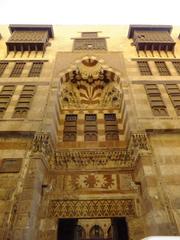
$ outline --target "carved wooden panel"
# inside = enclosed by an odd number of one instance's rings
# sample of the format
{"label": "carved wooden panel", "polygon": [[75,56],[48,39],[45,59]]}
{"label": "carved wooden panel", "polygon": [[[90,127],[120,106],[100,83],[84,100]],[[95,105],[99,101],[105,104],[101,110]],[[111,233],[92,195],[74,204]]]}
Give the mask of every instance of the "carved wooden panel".
{"label": "carved wooden panel", "polygon": [[152,73],[148,63],[148,61],[137,61],[138,67],[141,74],[142,75],[152,75]]}
{"label": "carved wooden panel", "polygon": [[49,217],[64,218],[79,218],[108,217],[129,216],[136,216],[135,203],[134,199],[107,199],[105,200],[52,200],[49,202],[48,213]]}
{"label": "carved wooden panel", "polygon": [[48,34],[48,32],[46,31],[14,31],[12,34],[12,35],[9,40],[9,42],[42,42],[46,41]]}
{"label": "carved wooden panel", "polygon": [[146,83],[145,88],[148,98],[152,111],[155,116],[166,116],[168,115],[166,106],[165,105],[160,92],[158,86],[155,84],[147,84]]}
{"label": "carved wooden panel", "polygon": [[0,166],[0,173],[15,173],[20,171],[21,167],[22,159],[3,159]]}
{"label": "carved wooden panel", "polygon": [[98,32],[82,32],[81,35],[82,38],[97,38],[98,36]]}
{"label": "carved wooden panel", "polygon": [[76,38],[78,39],[74,39],[74,45],[73,50],[107,50],[106,41],[106,39],[104,38]]}

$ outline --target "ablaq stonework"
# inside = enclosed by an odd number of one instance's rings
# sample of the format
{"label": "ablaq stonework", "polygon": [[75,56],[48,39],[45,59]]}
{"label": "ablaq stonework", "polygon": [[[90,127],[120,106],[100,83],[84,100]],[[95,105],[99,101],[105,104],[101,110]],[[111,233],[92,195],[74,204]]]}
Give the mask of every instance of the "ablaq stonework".
{"label": "ablaq stonework", "polygon": [[156,25],[106,26],[80,26],[22,25],[0,26],[0,196],[0,239],[7,240],[139,240],[147,236],[158,235],[168,235],[175,236],[180,234],[180,41],[178,37],[180,33],[180,27]]}

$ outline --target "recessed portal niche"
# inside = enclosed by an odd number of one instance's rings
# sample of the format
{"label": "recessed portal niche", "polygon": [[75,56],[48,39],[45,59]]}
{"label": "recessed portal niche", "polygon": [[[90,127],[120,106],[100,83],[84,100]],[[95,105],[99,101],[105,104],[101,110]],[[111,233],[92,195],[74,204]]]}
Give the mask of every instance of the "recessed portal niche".
{"label": "recessed portal niche", "polygon": [[120,218],[104,219],[59,219],[58,224],[58,233],[57,240],[128,240],[128,229],[125,217],[118,217]]}

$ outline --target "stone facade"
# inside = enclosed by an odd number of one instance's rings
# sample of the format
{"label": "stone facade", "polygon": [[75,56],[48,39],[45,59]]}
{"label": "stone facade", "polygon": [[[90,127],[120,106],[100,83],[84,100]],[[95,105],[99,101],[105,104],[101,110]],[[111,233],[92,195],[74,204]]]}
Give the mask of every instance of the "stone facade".
{"label": "stone facade", "polygon": [[[174,27],[171,34],[170,27],[154,27],[154,31],[158,31],[158,45],[143,45],[142,49],[137,48],[143,41],[143,30],[147,39],[157,37],[157,33],[149,35],[148,28],[140,26],[141,42],[132,36],[138,26],[78,26],[47,26],[9,25],[14,37],[9,33],[8,26],[0,26],[0,79],[0,217],[0,240],[56,240],[58,232],[58,219],[78,218],[78,226],[83,227],[87,240],[93,232],[93,226],[98,225],[103,233],[104,239],[110,239],[111,218],[122,217],[126,219],[128,230],[129,240],[138,240],[146,236],[155,235],[180,235],[180,166],[179,162],[180,144],[180,121],[179,117],[180,101],[180,40],[178,39],[180,27]],[[171,37],[172,50],[166,45],[161,45],[161,31],[166,31],[167,40]],[[72,42],[78,39],[78,48]],[[17,37],[21,38],[20,44]],[[78,32],[82,32],[81,38]]]}

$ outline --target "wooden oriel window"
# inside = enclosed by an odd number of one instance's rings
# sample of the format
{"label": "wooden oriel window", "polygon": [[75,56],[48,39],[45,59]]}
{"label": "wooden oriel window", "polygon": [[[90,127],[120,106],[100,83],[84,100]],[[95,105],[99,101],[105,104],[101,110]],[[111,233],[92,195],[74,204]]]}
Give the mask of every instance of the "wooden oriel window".
{"label": "wooden oriel window", "polygon": [[11,24],[13,25],[9,25],[10,33],[11,31],[11,36],[7,42],[6,41],[7,48],[7,52],[8,54],[11,50],[12,51],[16,54],[17,51],[21,51],[22,55],[24,51],[28,51],[29,53],[34,50],[37,54],[38,51],[43,51],[43,55],[48,45],[49,38],[54,38],[53,29],[51,25],[31,25]]}
{"label": "wooden oriel window", "polygon": [[138,66],[139,68],[139,72],[140,70],[141,75],[152,75],[152,73],[148,63],[148,61],[137,61]]}
{"label": "wooden oriel window", "polygon": [[97,119],[96,114],[86,114],[85,117],[85,122],[84,133],[84,137],[85,141],[97,141]]}
{"label": "wooden oriel window", "polygon": [[43,65],[43,62],[41,61],[37,61],[39,62],[33,62],[32,66],[28,75],[28,77],[39,77],[41,73]]}
{"label": "wooden oriel window", "polygon": [[64,128],[63,137],[63,141],[76,141],[77,131],[77,115],[75,114],[69,114],[65,116]]}
{"label": "wooden oriel window", "polygon": [[165,87],[169,96],[174,107],[176,111],[177,115],[180,115],[180,90],[177,84],[165,84]]}
{"label": "wooden oriel window", "polygon": [[119,140],[119,134],[117,121],[116,116],[116,114],[106,114],[104,115],[105,125],[105,130],[106,140]]}
{"label": "wooden oriel window", "polygon": [[0,118],[2,118],[4,114],[7,109],[8,105],[9,105],[10,101],[15,89],[15,85],[7,85],[3,86],[3,87],[0,93]]}
{"label": "wooden oriel window", "polygon": [[144,86],[147,94],[148,98],[152,111],[155,116],[166,116],[168,115],[166,106],[165,105],[160,92],[158,86],[155,84],[147,84]]}
{"label": "wooden oriel window", "polygon": [[2,76],[8,64],[8,62],[0,62],[0,78]]}
{"label": "wooden oriel window", "polygon": [[10,77],[20,77],[22,73],[23,69],[25,65],[25,62],[16,62],[12,71],[10,75]]}
{"label": "wooden oriel window", "polygon": [[168,55],[169,50],[173,55],[174,53],[174,48],[176,43],[172,38],[171,36],[172,26],[166,25],[130,25],[128,34],[128,38],[134,39],[133,40],[133,44],[136,48],[139,57],[140,50],[141,51],[143,51],[147,57],[147,51],[151,51],[152,56],[154,56],[154,50],[158,51],[158,52],[161,57],[161,51],[163,51]]}
{"label": "wooden oriel window", "polygon": [[174,61],[172,62],[178,74],[180,75],[180,61]]}
{"label": "wooden oriel window", "polygon": [[82,32],[81,35],[82,36],[78,38],[74,38],[74,41],[73,50],[107,50],[106,37],[98,37],[98,32]]}
{"label": "wooden oriel window", "polygon": [[16,118],[24,118],[26,117],[28,112],[30,108],[30,105],[36,89],[36,86],[34,85],[24,85],[23,89],[20,95],[16,106],[15,109],[13,117]]}
{"label": "wooden oriel window", "polygon": [[163,76],[167,76],[171,75],[169,70],[168,67],[167,67],[165,62],[163,61],[155,61],[155,63],[160,75]]}

